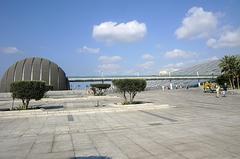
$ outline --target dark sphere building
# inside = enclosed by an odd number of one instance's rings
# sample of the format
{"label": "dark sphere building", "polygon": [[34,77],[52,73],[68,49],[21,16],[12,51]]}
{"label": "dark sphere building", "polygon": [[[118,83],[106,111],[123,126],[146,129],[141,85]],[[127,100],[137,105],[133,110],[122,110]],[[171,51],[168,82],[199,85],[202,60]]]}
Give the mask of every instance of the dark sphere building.
{"label": "dark sphere building", "polygon": [[69,82],[67,77],[66,76],[64,71],[56,64],[46,59],[42,58],[32,57],[34,58],[27,58],[23,60],[17,62],[10,67],[8,69],[3,76],[1,80],[0,87],[0,92],[10,92],[10,84],[15,81],[23,81],[29,80],[27,81],[38,80],[45,81],[47,85],[51,85],[53,86],[53,90],[68,90],[69,88]]}

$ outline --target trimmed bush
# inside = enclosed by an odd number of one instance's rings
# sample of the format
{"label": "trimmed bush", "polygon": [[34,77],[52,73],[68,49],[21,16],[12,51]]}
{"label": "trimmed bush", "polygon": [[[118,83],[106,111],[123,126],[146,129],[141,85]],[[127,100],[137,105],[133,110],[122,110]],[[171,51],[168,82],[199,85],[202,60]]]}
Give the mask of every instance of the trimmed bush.
{"label": "trimmed bush", "polygon": [[47,92],[49,88],[48,86],[47,88],[44,81],[17,81],[12,83],[11,82],[10,88],[10,92],[12,92],[12,98],[15,99],[15,98],[23,100],[22,101],[22,105],[23,103],[22,109],[28,109],[28,106],[31,99],[39,100],[44,97],[45,92]]}
{"label": "trimmed bush", "polygon": [[111,84],[108,84],[101,83],[97,84],[90,84],[92,91],[93,89],[94,95],[98,95],[99,96],[104,95],[106,89],[110,88],[111,86]]}
{"label": "trimmed bush", "polygon": [[[117,79],[119,80],[114,80],[112,81],[113,85],[117,87],[118,91],[123,94],[124,99],[124,103],[122,104],[130,104],[134,103],[133,101],[137,93],[145,90],[146,86],[146,80],[142,79]],[[129,95],[129,102],[126,95],[126,94],[127,92]]]}

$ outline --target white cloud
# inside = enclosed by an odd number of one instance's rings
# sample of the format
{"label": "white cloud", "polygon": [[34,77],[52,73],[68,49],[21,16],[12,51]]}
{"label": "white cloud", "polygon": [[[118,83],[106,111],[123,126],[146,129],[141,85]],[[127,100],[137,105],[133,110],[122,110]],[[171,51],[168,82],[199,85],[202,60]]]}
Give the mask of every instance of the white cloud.
{"label": "white cloud", "polygon": [[101,64],[98,67],[98,71],[102,71],[101,72],[113,74],[119,72],[121,70],[121,66],[117,63],[121,61],[122,61],[122,57],[118,56],[101,56],[97,59],[99,60]]}
{"label": "white cloud", "polygon": [[151,69],[152,67],[155,63],[154,61],[147,61],[144,63],[139,65],[140,68],[145,69]]}
{"label": "white cloud", "polygon": [[154,57],[152,55],[148,54],[143,54],[142,57],[142,59],[147,60],[145,61],[154,60]]}
{"label": "white cloud", "polygon": [[86,46],[82,46],[84,47],[77,49],[77,52],[81,53],[94,54],[98,54],[100,52],[100,48],[91,48]]}
{"label": "white cloud", "polygon": [[207,41],[207,46],[213,48],[227,48],[240,47],[240,28],[239,28],[235,30],[228,30],[222,33],[218,39],[212,38]]}
{"label": "white cloud", "polygon": [[180,63],[168,64],[165,66],[163,67],[167,68],[171,67],[172,68],[178,68],[183,66],[185,64],[182,62],[178,62]]}
{"label": "white cloud", "polygon": [[101,23],[102,24],[96,25],[93,28],[93,30],[92,35],[94,39],[101,41],[108,42],[106,43],[119,42],[124,42],[128,43],[138,41],[144,38],[147,32],[147,28],[145,24],[143,23],[139,23],[139,22],[135,20],[125,23],[118,23],[110,21]]}
{"label": "white cloud", "polygon": [[178,70],[182,68],[184,65],[184,63],[180,62],[179,63],[169,64],[166,65],[161,69],[159,73],[161,72],[165,74],[169,72],[173,72]]}
{"label": "white cloud", "polygon": [[182,21],[182,26],[179,27],[175,32],[176,35],[178,39],[188,39],[199,38],[208,37],[216,28],[218,23],[218,19],[216,15],[214,15],[214,13],[208,11],[204,11],[204,9],[200,7],[191,7],[193,8],[189,9],[187,13],[185,18]]}
{"label": "white cloud", "polygon": [[101,56],[97,59],[101,62],[104,63],[109,63],[107,64],[111,63],[115,63],[118,62],[122,60],[122,57],[118,56]]}
{"label": "white cloud", "polygon": [[154,58],[151,54],[144,54],[143,53],[142,58],[145,62],[141,64],[138,65],[138,66],[142,71],[142,69],[145,70],[151,70],[153,67],[155,63]]}
{"label": "white cloud", "polygon": [[[206,61],[213,61],[218,60],[220,59],[216,56],[212,56],[214,57],[207,58]],[[203,61],[204,61],[204,60],[203,59]]]}
{"label": "white cloud", "polygon": [[15,47],[4,47],[0,48],[0,53],[9,54],[16,54],[22,52],[20,50]]}
{"label": "white cloud", "polygon": [[161,69],[159,72],[160,75],[160,72],[164,74],[167,74],[165,73],[169,74],[169,72],[174,72],[179,70],[181,68],[163,68],[165,69]]}
{"label": "white cloud", "polygon": [[117,71],[121,70],[121,66],[118,64],[106,63],[108,64],[102,64],[98,66],[99,71],[101,71],[105,73],[107,72],[114,73],[119,72]]}
{"label": "white cloud", "polygon": [[197,56],[197,54],[192,52],[189,52],[178,49],[174,49],[174,50],[166,52],[165,55],[165,57],[170,58],[188,58],[192,57]]}

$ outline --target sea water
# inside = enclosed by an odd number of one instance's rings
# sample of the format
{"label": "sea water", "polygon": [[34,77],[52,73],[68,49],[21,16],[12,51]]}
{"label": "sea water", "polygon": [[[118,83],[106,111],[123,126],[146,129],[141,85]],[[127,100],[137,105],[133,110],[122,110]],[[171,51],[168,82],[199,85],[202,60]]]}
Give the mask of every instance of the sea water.
{"label": "sea water", "polygon": [[[70,89],[73,90],[82,90],[89,89],[90,88],[90,84],[94,84],[101,83],[103,82],[95,81],[97,82],[70,82]],[[112,82],[110,81],[105,81],[104,83],[108,84],[112,84]]]}
{"label": "sea water", "polygon": [[[101,81],[98,81],[94,82],[70,82],[70,89],[75,90],[86,90],[90,88],[90,84],[93,84],[102,83]],[[163,87],[161,86],[169,87],[170,83],[170,81],[168,80],[150,80],[152,81],[147,81],[147,88],[152,89],[160,89]],[[183,88],[187,86],[190,87],[196,87],[198,85],[198,81],[196,80],[172,80],[172,83],[175,89],[176,86],[183,87]],[[104,83],[113,85],[112,84],[112,82],[110,81],[104,81]],[[206,80],[200,80],[200,82],[204,82]]]}

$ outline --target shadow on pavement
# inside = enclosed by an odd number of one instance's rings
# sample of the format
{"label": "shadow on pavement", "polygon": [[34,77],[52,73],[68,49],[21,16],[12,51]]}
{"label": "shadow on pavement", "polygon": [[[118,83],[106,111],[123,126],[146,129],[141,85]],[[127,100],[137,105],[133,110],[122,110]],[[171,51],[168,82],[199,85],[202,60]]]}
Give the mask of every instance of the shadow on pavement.
{"label": "shadow on pavement", "polygon": [[49,105],[47,106],[40,106],[37,108],[42,109],[40,108],[45,109],[58,109],[63,108],[63,105]]}
{"label": "shadow on pavement", "polygon": [[111,157],[103,156],[82,156],[80,157],[74,157],[69,159],[113,159]]}
{"label": "shadow on pavement", "polygon": [[[61,109],[65,107],[62,105],[46,105],[48,106],[40,105],[33,105],[29,107],[28,110],[41,109],[49,110],[54,109]],[[15,106],[13,110],[10,110],[10,108],[0,108],[0,111],[9,111],[20,110],[22,109],[17,109],[19,108]]]}
{"label": "shadow on pavement", "polygon": [[0,108],[0,111],[10,111],[10,109],[8,108]]}

